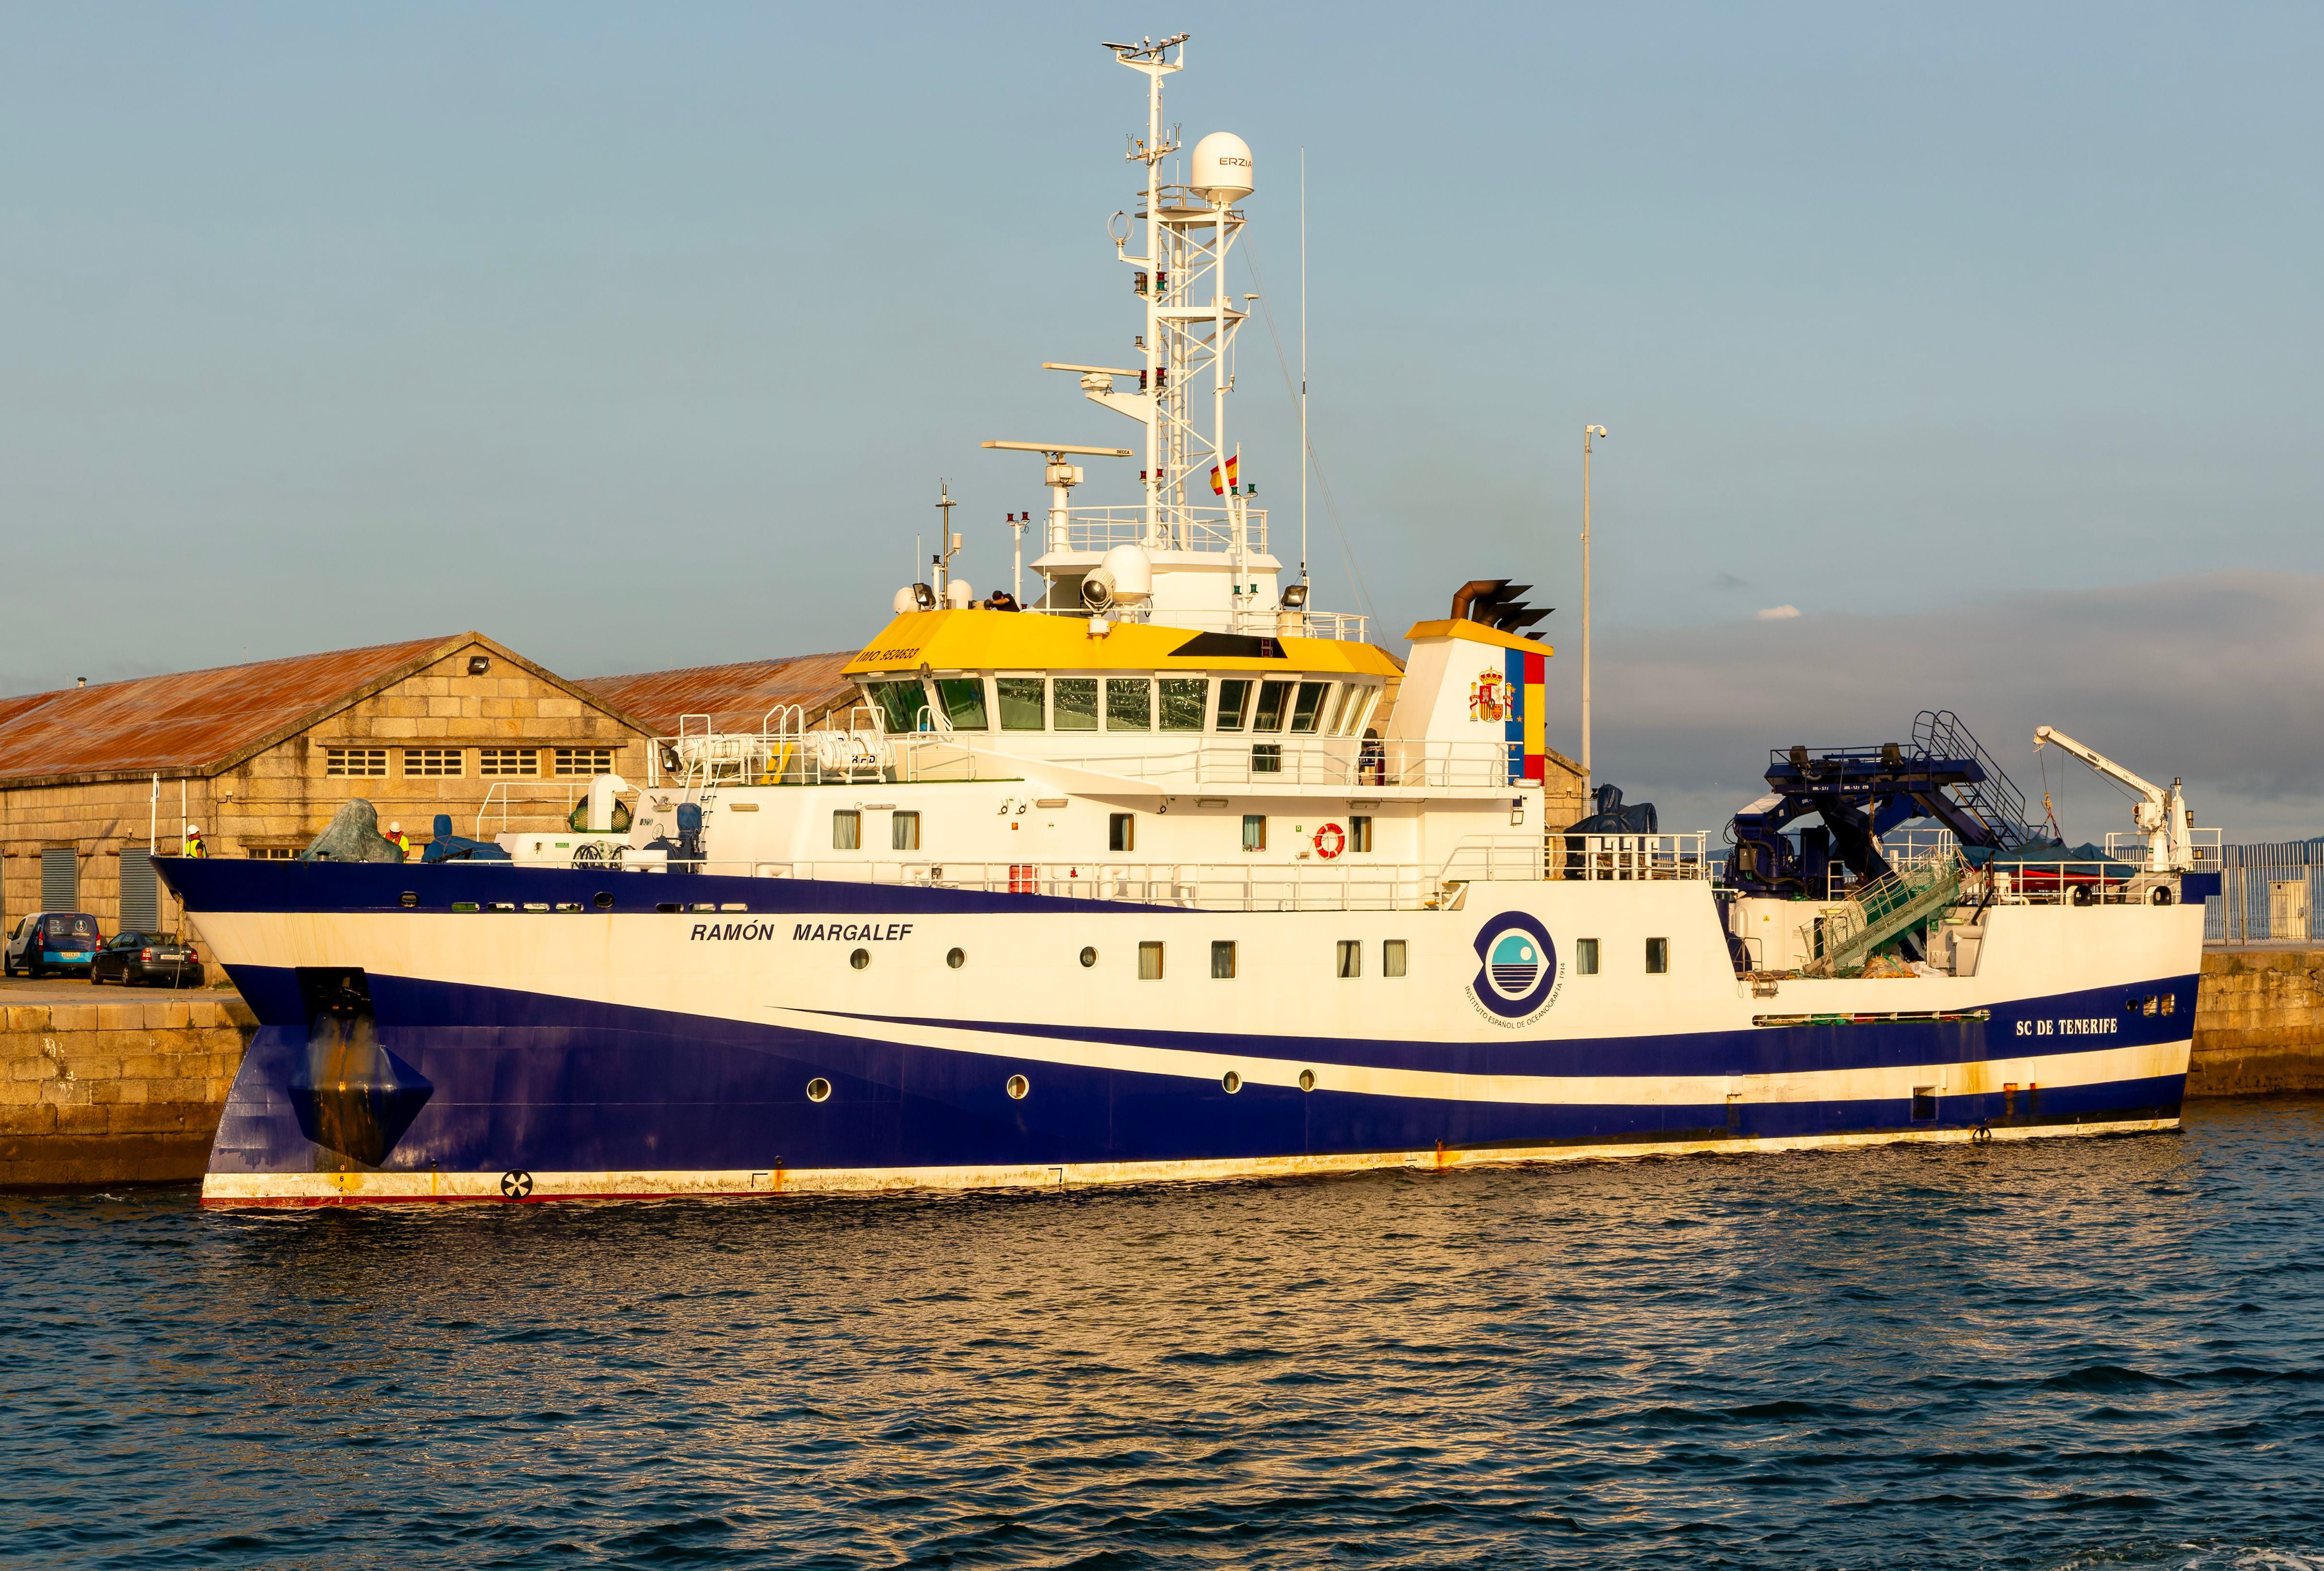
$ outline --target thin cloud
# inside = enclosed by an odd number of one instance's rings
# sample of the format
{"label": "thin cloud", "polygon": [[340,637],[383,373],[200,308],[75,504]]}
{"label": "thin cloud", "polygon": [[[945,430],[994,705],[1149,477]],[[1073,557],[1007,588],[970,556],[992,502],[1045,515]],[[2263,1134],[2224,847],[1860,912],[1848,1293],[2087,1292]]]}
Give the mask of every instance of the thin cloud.
{"label": "thin cloud", "polygon": [[1785,604],[1757,611],[1756,619],[1763,622],[1786,620],[1799,618],[1803,615],[1795,605]]}

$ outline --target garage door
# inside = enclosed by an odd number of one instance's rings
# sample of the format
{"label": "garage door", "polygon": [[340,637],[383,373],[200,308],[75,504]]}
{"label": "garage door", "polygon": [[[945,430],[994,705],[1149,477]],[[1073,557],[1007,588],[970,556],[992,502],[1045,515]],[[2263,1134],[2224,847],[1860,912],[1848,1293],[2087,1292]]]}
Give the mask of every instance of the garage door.
{"label": "garage door", "polygon": [[119,929],[150,931],[158,926],[158,901],[156,873],[147,850],[124,848],[120,858],[121,888]]}
{"label": "garage door", "polygon": [[42,901],[43,910],[70,911],[78,909],[78,854],[72,847],[45,848],[42,854]]}

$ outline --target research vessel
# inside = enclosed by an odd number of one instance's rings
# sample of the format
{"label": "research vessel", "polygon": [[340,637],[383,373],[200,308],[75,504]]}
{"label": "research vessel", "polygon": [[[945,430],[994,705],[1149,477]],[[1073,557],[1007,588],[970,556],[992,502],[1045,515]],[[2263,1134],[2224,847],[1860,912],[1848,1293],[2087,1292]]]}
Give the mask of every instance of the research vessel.
{"label": "research vessel", "polygon": [[[859,701],[829,724],[779,710],[744,732],[689,721],[653,745],[643,781],[599,777],[565,830],[462,841],[442,825],[425,861],[160,859],[164,876],[260,1020],[217,1130],[205,1202],[300,1205],[1091,1184],[2146,1131],[2175,1126],[2190,1049],[2207,862],[2181,799],[2060,735],[2049,737],[2135,785],[2139,826],[2099,858],[2041,857],[2005,777],[1950,715],[1923,714],[1905,742],[1771,752],[1767,794],[1713,836],[1665,832],[1606,798],[1589,814],[1547,735],[1541,616],[1502,578],[1447,585],[1447,611],[1385,649],[1364,617],[1310,605],[1305,560],[1287,571],[1229,433],[1232,345],[1250,307],[1227,273],[1255,185],[1250,148],[1219,133],[1185,150],[1161,114],[1164,79],[1185,63],[1183,38],[1106,47],[1147,82],[1139,198],[1111,231],[1142,327],[1125,365],[1051,363],[1093,403],[1141,428],[1133,447],[996,439],[1042,466],[1049,509],[1012,517],[1011,588],[980,598],[955,575],[953,530],[845,671]],[[1138,467],[1134,505],[1075,505],[1090,461]]]}

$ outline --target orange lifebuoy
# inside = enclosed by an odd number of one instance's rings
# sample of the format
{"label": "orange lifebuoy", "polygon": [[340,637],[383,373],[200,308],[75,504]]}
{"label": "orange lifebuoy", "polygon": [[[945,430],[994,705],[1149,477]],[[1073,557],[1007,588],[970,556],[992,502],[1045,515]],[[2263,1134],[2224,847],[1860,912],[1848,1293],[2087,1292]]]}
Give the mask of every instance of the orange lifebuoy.
{"label": "orange lifebuoy", "polygon": [[[1341,826],[1334,822],[1323,825],[1313,836],[1314,849],[1318,856],[1326,860],[1336,858],[1346,848],[1346,836]],[[1331,844],[1325,844],[1328,836]]]}

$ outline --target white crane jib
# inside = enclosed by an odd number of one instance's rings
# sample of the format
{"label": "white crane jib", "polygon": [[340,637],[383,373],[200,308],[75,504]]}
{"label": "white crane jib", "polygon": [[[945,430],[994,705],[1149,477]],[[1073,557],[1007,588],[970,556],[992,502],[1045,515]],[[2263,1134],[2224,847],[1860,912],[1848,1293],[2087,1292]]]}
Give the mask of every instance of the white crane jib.
{"label": "white crane jib", "polygon": [[2138,795],[2133,809],[2135,826],[2148,836],[2147,872],[2185,872],[2193,870],[2196,864],[2191,844],[2191,815],[2185,804],[2179,778],[2167,790],[2155,785],[2112,760],[2052,727],[2041,725],[2034,734],[2035,749],[2052,744]]}

